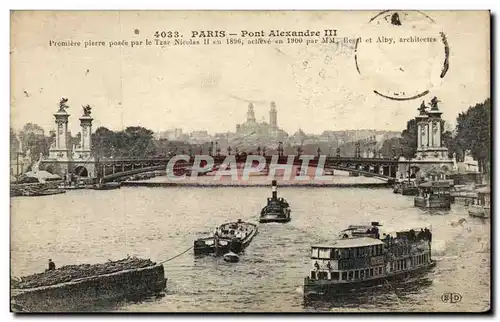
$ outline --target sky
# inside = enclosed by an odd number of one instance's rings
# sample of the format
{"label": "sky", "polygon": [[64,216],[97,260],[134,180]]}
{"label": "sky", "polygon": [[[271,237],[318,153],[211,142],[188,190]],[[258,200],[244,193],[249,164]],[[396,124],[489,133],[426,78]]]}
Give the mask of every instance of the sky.
{"label": "sky", "polygon": [[[300,128],[306,132],[319,134],[326,130],[371,129],[401,131],[416,114],[422,100],[429,102],[433,96],[438,96],[444,119],[453,124],[457,114],[490,96],[489,12],[475,11],[437,11],[425,12],[435,23],[414,12],[401,16],[404,26],[413,29],[390,29],[390,25],[368,23],[378,12],[373,11],[245,12],[183,12],[127,11],[31,12],[11,13],[11,126],[19,130],[27,121],[39,124],[47,131],[54,128],[54,117],[60,98],[69,98],[70,129],[74,134],[79,131],[78,117],[82,115],[82,105],[91,104],[95,130],[100,125],[116,130],[129,126],[143,126],[155,131],[181,128],[186,132],[205,129],[211,133],[235,131],[236,124],[245,122],[248,103],[253,102],[257,121],[268,120],[270,102],[275,101],[278,112],[278,125],[290,134]],[[186,41],[194,30],[222,30],[239,34],[241,30],[266,32],[272,29],[289,30],[313,30],[336,29],[339,37],[355,38],[428,35],[444,32],[450,48],[449,69],[443,79],[436,79],[444,49],[442,42],[388,47],[384,45],[361,43],[357,49],[361,73],[356,70],[353,46],[289,44],[168,46],[71,48],[49,46],[49,41],[88,41],[153,40],[155,31],[178,30]],[[373,88],[415,91],[428,87],[429,94],[421,98],[407,101],[391,100],[375,94]],[[387,63],[404,66],[405,74],[401,74]]]}

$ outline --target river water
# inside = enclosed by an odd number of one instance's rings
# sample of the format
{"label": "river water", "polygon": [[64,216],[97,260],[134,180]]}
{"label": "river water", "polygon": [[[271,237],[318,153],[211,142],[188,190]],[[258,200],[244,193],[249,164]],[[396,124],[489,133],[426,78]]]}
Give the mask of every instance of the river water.
{"label": "river water", "polygon": [[[429,212],[413,207],[413,197],[394,195],[390,189],[344,188],[282,188],[279,192],[292,206],[292,221],[286,224],[260,224],[258,234],[237,263],[228,263],[214,257],[194,258],[192,250],[165,264],[165,271],[168,278],[166,296],[133,302],[128,301],[93,307],[97,311],[190,312],[210,311],[223,312],[358,311],[458,311],[475,312],[488,310],[490,301],[490,222],[470,217],[463,206],[453,205],[450,211]],[[160,261],[173,257],[192,246],[194,239],[214,230],[219,224],[239,219],[256,222],[260,211],[270,193],[270,189],[265,187],[215,188],[178,187],[167,188],[125,187],[117,190],[102,191],[90,190],[69,191],[65,194],[40,197],[17,197],[11,199],[11,272],[15,277],[43,271],[49,257],[59,266],[70,264],[95,263],[124,258],[128,255]],[[327,300],[304,304],[302,290],[303,280],[309,273],[310,263],[309,256],[311,244],[328,242],[339,231],[351,224],[365,223],[378,220],[386,228],[396,229],[431,225],[433,233],[433,256],[437,261],[436,267],[423,276],[405,285],[386,285],[342,302]],[[463,297],[459,303],[445,303],[440,299],[444,292],[460,293]],[[456,222],[462,218],[468,220],[462,226]]]}

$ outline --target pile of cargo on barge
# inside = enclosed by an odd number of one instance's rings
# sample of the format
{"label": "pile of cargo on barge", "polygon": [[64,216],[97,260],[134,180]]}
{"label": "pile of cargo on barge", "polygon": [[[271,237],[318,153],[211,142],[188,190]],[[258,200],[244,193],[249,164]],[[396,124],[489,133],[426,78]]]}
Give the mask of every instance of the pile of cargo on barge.
{"label": "pile of cargo on barge", "polygon": [[162,264],[158,264],[148,259],[130,258],[99,264],[66,265],[58,269],[48,270],[42,273],[11,279],[12,304],[15,308],[31,312],[56,311],[72,311],[97,301],[121,299],[130,296],[144,296],[159,293],[165,289],[167,280],[164,275],[164,268]]}

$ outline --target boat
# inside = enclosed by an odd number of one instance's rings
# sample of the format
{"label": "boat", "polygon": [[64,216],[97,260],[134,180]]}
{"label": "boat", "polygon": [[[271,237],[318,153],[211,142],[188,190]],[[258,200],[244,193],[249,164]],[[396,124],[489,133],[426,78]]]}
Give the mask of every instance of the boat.
{"label": "boat", "polygon": [[85,307],[90,307],[97,302],[108,301],[114,301],[130,297],[139,297],[160,294],[166,287],[167,278],[165,278],[163,265],[155,263],[148,259],[140,259],[135,257],[115,261],[111,261],[101,264],[93,264],[69,265],[24,277],[11,279],[11,289],[12,309],[30,312],[78,311]]}
{"label": "boat", "polygon": [[232,222],[226,223],[217,228],[211,236],[197,239],[194,243],[194,255],[207,254],[213,254],[218,256],[232,252],[239,255],[250,243],[258,230],[256,225],[252,223],[244,222],[240,219],[236,222]]}
{"label": "boat", "polygon": [[232,262],[232,263],[240,261],[239,260],[239,256],[233,252],[231,251],[228,253],[223,255],[223,259],[228,262]]}
{"label": "boat", "polygon": [[411,276],[423,273],[437,263],[431,257],[431,246],[432,234],[429,229],[419,229],[400,230],[380,236],[379,223],[374,221],[369,225],[350,226],[340,233],[339,237],[329,244],[323,245],[312,245],[311,250],[311,267],[310,275],[304,278],[304,298],[310,299],[316,296],[341,296],[363,288],[383,285],[391,281],[408,280]]}
{"label": "boat", "polygon": [[490,218],[491,212],[491,204],[490,187],[484,187],[476,189],[477,196],[473,199],[472,203],[468,207],[468,212],[470,216],[482,218]]}
{"label": "boat", "polygon": [[414,199],[414,203],[415,207],[425,208],[430,209],[450,209],[452,201],[451,192],[453,181],[449,180],[439,180],[437,181],[429,181],[422,183],[418,186],[418,195]]}
{"label": "boat", "polygon": [[85,189],[85,185],[84,184],[76,183],[63,183],[57,186],[58,189],[66,190],[70,190]]}
{"label": "boat", "polygon": [[393,193],[397,194],[401,193],[401,181],[398,179],[396,179],[393,185]]}
{"label": "boat", "polygon": [[91,185],[90,188],[90,189],[97,190],[106,190],[119,189],[121,186],[121,182],[109,182],[103,183],[101,178],[101,180],[99,183]]}
{"label": "boat", "polygon": [[20,195],[23,196],[27,196],[31,197],[36,196],[44,196],[60,194],[65,193],[66,191],[58,189],[42,188],[29,187],[25,187],[25,188],[20,189]]}
{"label": "boat", "polygon": [[261,211],[259,222],[264,223],[274,222],[283,223],[289,222],[291,219],[291,212],[289,204],[284,198],[277,198],[277,181],[273,179],[272,184],[272,197],[267,199],[267,204]]}
{"label": "boat", "polygon": [[410,179],[408,180],[399,180],[394,183],[393,188],[393,193],[405,195],[414,196],[418,194],[418,187],[416,183],[415,179]]}

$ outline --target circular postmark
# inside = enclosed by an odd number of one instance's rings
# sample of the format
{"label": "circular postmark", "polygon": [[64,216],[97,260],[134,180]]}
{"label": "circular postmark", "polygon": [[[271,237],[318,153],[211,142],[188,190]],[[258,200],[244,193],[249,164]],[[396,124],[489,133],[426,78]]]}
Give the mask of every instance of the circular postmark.
{"label": "circular postmark", "polygon": [[397,100],[410,100],[419,98],[428,94],[432,88],[439,85],[449,69],[449,47],[445,34],[431,17],[419,11],[384,11],[372,18],[362,29],[361,33],[362,37],[356,42],[354,59],[357,71],[366,82],[367,80],[374,93],[388,99]]}

